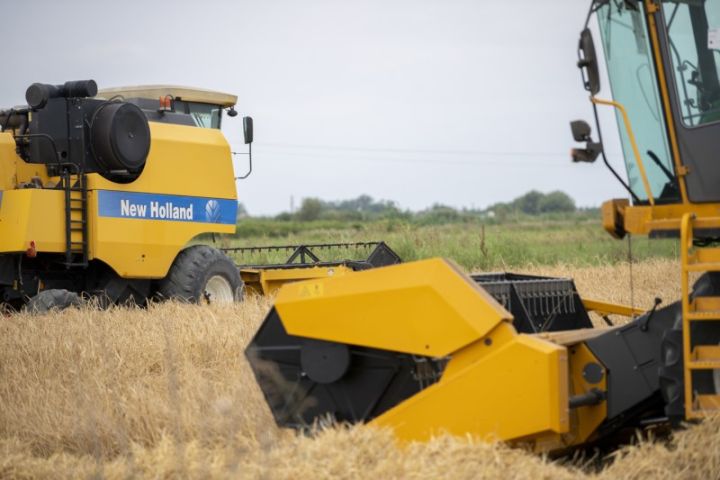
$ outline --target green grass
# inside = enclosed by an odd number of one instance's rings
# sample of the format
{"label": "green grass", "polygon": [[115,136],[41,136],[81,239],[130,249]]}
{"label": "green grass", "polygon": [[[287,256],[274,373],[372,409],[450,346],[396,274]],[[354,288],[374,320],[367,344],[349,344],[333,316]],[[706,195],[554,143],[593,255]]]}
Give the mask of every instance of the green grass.
{"label": "green grass", "polygon": [[[240,221],[236,235],[217,238],[217,246],[250,246],[369,241],[383,240],[406,261],[438,256],[450,258],[469,270],[487,270],[516,268],[528,265],[553,265],[557,264],[584,265],[614,264],[628,260],[628,241],[613,239],[603,230],[598,219],[583,215],[535,218],[525,217],[502,223],[484,223],[480,220],[467,221],[442,225],[424,225],[398,220],[386,220],[366,222],[319,221],[313,222],[281,221],[266,219],[249,219]],[[676,258],[678,249],[677,240],[650,240],[646,237],[632,238],[632,253],[635,260],[658,257],[665,258]],[[237,258],[240,263],[264,263],[285,261],[286,252],[277,252]],[[359,259],[368,252],[328,252],[323,260],[352,258]]]}

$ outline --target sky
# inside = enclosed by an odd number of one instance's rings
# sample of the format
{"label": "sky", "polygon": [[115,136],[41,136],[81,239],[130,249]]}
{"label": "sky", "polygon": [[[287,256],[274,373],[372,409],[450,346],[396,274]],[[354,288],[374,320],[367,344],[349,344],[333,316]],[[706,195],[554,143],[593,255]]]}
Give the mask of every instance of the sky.
{"label": "sky", "polygon": [[[587,14],[588,1],[574,0],[304,0],[164,1],[0,0],[5,41],[3,74],[0,78],[0,106],[23,105],[25,89],[33,82],[55,83],[92,77],[100,88],[145,84],[178,84],[238,94],[238,117],[224,119],[223,130],[235,151],[244,151],[241,115],[254,117],[253,174],[237,183],[238,197],[252,215],[270,215],[298,207],[303,198],[348,199],[364,194],[397,202],[400,207],[418,211],[437,203],[456,207],[483,208],[500,201],[508,201],[532,189],[543,191],[563,190],[581,206],[598,206],[603,200],[627,196],[600,160],[594,164],[571,164],[568,151],[574,146],[568,124],[576,118],[592,121],[592,111],[577,68],[577,42]],[[602,119],[607,150],[613,162],[621,166],[614,117],[606,112]],[[239,155],[235,162],[237,175],[245,173],[247,158]]]}

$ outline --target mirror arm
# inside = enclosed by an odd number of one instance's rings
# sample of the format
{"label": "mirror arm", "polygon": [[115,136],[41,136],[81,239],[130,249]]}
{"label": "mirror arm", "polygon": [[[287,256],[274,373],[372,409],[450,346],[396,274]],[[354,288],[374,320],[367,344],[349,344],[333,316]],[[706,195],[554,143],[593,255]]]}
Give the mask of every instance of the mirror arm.
{"label": "mirror arm", "polygon": [[249,161],[249,168],[246,174],[244,175],[235,177],[235,180],[240,180],[248,178],[252,172],[253,169],[252,164],[252,143],[248,143],[248,151],[247,153],[243,152],[231,152],[232,155],[248,155]]}

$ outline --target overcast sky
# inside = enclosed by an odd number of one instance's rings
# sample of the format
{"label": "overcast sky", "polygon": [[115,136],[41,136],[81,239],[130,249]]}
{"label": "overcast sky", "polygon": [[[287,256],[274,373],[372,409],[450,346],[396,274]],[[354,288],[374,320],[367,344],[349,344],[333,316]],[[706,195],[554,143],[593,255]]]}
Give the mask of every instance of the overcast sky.
{"label": "overcast sky", "polygon": [[[588,10],[588,1],[576,0],[359,0],[109,1],[1,1],[4,44],[0,104],[7,107],[23,103],[25,89],[33,82],[57,83],[93,77],[101,88],[126,85],[167,83],[214,89],[237,94],[239,114],[255,117],[254,172],[249,179],[238,182],[239,198],[252,214],[271,214],[289,209],[292,196],[297,207],[303,197],[346,199],[365,193],[379,199],[396,200],[401,207],[416,210],[438,203],[459,207],[482,207],[519,196],[529,190],[564,190],[584,206],[599,205],[603,200],[625,195],[602,163],[573,165],[567,155],[573,144],[567,122],[577,118],[591,119],[591,108],[575,67],[577,40]],[[242,150],[242,121],[226,117],[223,128],[235,150]],[[245,171],[245,157],[235,162],[238,175]],[[620,148],[611,143],[606,150],[616,153]]]}

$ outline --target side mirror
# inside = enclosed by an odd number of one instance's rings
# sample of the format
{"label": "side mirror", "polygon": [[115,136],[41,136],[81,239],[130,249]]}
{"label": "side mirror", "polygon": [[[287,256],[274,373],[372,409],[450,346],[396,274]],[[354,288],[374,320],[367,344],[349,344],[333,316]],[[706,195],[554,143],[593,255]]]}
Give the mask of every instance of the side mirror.
{"label": "side mirror", "polygon": [[596,53],[592,36],[589,28],[585,28],[581,33],[578,49],[579,49],[579,59],[577,65],[581,70],[584,84],[584,88],[594,96],[599,92],[600,88],[599,72]]}
{"label": "side mirror", "polygon": [[581,142],[588,141],[591,137],[591,128],[587,122],[583,120],[575,120],[570,123],[572,133],[573,137],[576,142]]}
{"label": "side mirror", "polygon": [[251,144],[253,141],[253,121],[252,117],[246,116],[243,119],[243,124],[245,144]]}
{"label": "side mirror", "polygon": [[573,148],[571,151],[571,157],[573,162],[586,162],[590,163],[594,162],[603,150],[602,144],[598,142],[593,142],[591,135],[591,128],[588,123],[582,120],[571,121],[570,125],[573,137],[576,142],[585,142],[586,144],[585,149]]}

